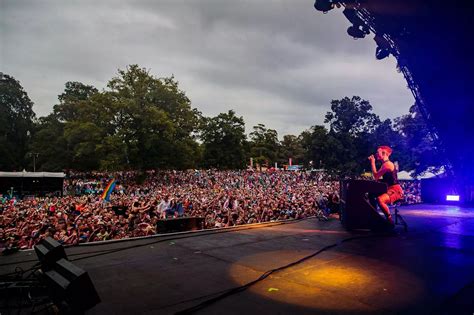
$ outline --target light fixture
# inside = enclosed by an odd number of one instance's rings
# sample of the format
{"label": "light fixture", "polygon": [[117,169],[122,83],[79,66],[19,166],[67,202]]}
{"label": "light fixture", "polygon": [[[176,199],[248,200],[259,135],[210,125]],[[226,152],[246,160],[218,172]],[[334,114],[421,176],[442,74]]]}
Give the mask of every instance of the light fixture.
{"label": "light fixture", "polygon": [[382,47],[377,46],[375,55],[378,60],[384,59],[384,58],[388,57],[390,53],[388,49],[380,48]]}
{"label": "light fixture", "polygon": [[354,39],[363,38],[364,38],[366,34],[365,33],[364,31],[354,26],[350,26],[347,30],[348,35],[352,36]]}
{"label": "light fixture", "polygon": [[314,6],[316,10],[321,11],[325,13],[334,8],[334,3],[330,0],[316,0]]}
{"label": "light fixture", "polygon": [[458,201],[456,202],[460,201],[460,196],[458,195],[446,195],[446,201]]}

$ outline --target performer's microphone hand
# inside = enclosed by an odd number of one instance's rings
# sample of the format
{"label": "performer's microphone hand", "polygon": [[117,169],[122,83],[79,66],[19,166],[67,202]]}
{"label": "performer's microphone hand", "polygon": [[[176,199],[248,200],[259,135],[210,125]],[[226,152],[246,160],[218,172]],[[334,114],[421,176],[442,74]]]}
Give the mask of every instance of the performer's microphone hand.
{"label": "performer's microphone hand", "polygon": [[371,162],[375,161],[375,159],[374,155],[370,155],[368,158],[368,160],[372,161]]}

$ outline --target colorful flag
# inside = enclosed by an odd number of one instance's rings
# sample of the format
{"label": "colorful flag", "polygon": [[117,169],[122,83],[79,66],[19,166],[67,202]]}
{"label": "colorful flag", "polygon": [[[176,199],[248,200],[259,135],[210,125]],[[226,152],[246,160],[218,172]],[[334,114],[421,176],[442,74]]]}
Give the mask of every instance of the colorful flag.
{"label": "colorful flag", "polygon": [[101,196],[101,200],[102,199],[106,201],[109,201],[110,197],[111,194],[114,189],[116,182],[114,178],[112,178],[104,190]]}

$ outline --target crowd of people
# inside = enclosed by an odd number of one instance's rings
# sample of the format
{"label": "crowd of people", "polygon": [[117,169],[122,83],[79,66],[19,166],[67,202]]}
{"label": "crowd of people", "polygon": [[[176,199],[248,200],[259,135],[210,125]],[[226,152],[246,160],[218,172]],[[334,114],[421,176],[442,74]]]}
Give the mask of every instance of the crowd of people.
{"label": "crowd of people", "polygon": [[[0,249],[24,249],[31,248],[45,237],[51,236],[67,246],[87,242],[145,236],[156,234],[156,224],[158,220],[181,217],[204,217],[204,228],[216,228],[263,222],[304,218],[314,216],[326,220],[331,213],[337,213],[339,206],[339,181],[320,173],[280,171],[255,172],[249,171],[188,170],[190,171],[152,171],[142,174],[136,172],[100,173],[70,173],[64,182],[64,197],[33,197],[21,199],[0,197]],[[419,195],[419,182],[404,182],[405,203],[416,203],[421,201]],[[105,201],[100,197],[112,176],[117,183],[109,201]]]}
{"label": "crowd of people", "polygon": [[406,205],[414,204],[418,204],[422,202],[421,193],[421,182],[418,180],[406,180],[404,181],[400,181],[400,184],[402,188],[404,193],[403,196],[404,197],[402,201],[401,200],[401,204]]}
{"label": "crowd of people", "polygon": [[315,175],[302,172],[285,172],[281,171],[265,172],[241,171],[149,171],[144,177],[132,172],[124,172],[112,174],[117,183],[108,203],[99,197],[110,180],[110,174],[101,173],[81,174],[70,174],[64,184],[65,196],[44,198],[33,197],[21,200],[1,198],[0,231],[0,247],[7,248],[16,247],[22,249],[30,248],[48,235],[67,245],[95,241],[151,235],[156,233],[157,220],[184,216],[205,218],[203,228],[215,228],[262,222],[301,218],[318,215],[325,218],[328,210],[337,209],[339,186],[338,181],[325,181]]}

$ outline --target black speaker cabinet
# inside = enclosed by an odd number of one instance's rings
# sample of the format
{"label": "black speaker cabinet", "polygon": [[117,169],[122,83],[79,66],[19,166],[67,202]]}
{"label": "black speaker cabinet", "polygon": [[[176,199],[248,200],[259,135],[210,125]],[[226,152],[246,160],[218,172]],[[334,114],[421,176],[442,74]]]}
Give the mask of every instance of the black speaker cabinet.
{"label": "black speaker cabinet", "polygon": [[386,184],[374,181],[362,180],[346,180],[341,182],[341,205],[341,222],[345,228],[349,230],[356,229],[370,229],[376,231],[386,230],[391,228],[391,226],[384,217],[380,215],[370,202],[370,198],[375,198],[379,195],[387,192],[387,188]]}
{"label": "black speaker cabinet", "polygon": [[189,217],[187,218],[177,218],[161,220],[158,221],[156,226],[157,233],[164,233],[179,232],[197,230],[203,229],[204,225],[204,217]]}
{"label": "black speaker cabinet", "polygon": [[62,259],[62,258],[67,259],[66,254],[62,245],[51,237],[46,237],[48,238],[43,239],[39,244],[34,246],[35,251],[37,255],[38,259],[41,264],[43,272],[51,269],[57,260]]}
{"label": "black speaker cabinet", "polygon": [[90,278],[87,272],[65,259],[59,259],[54,265],[53,269],[45,272],[44,276],[50,290],[50,294],[53,300],[56,304],[65,306],[67,313],[81,313],[91,308],[100,302],[100,299]]}

